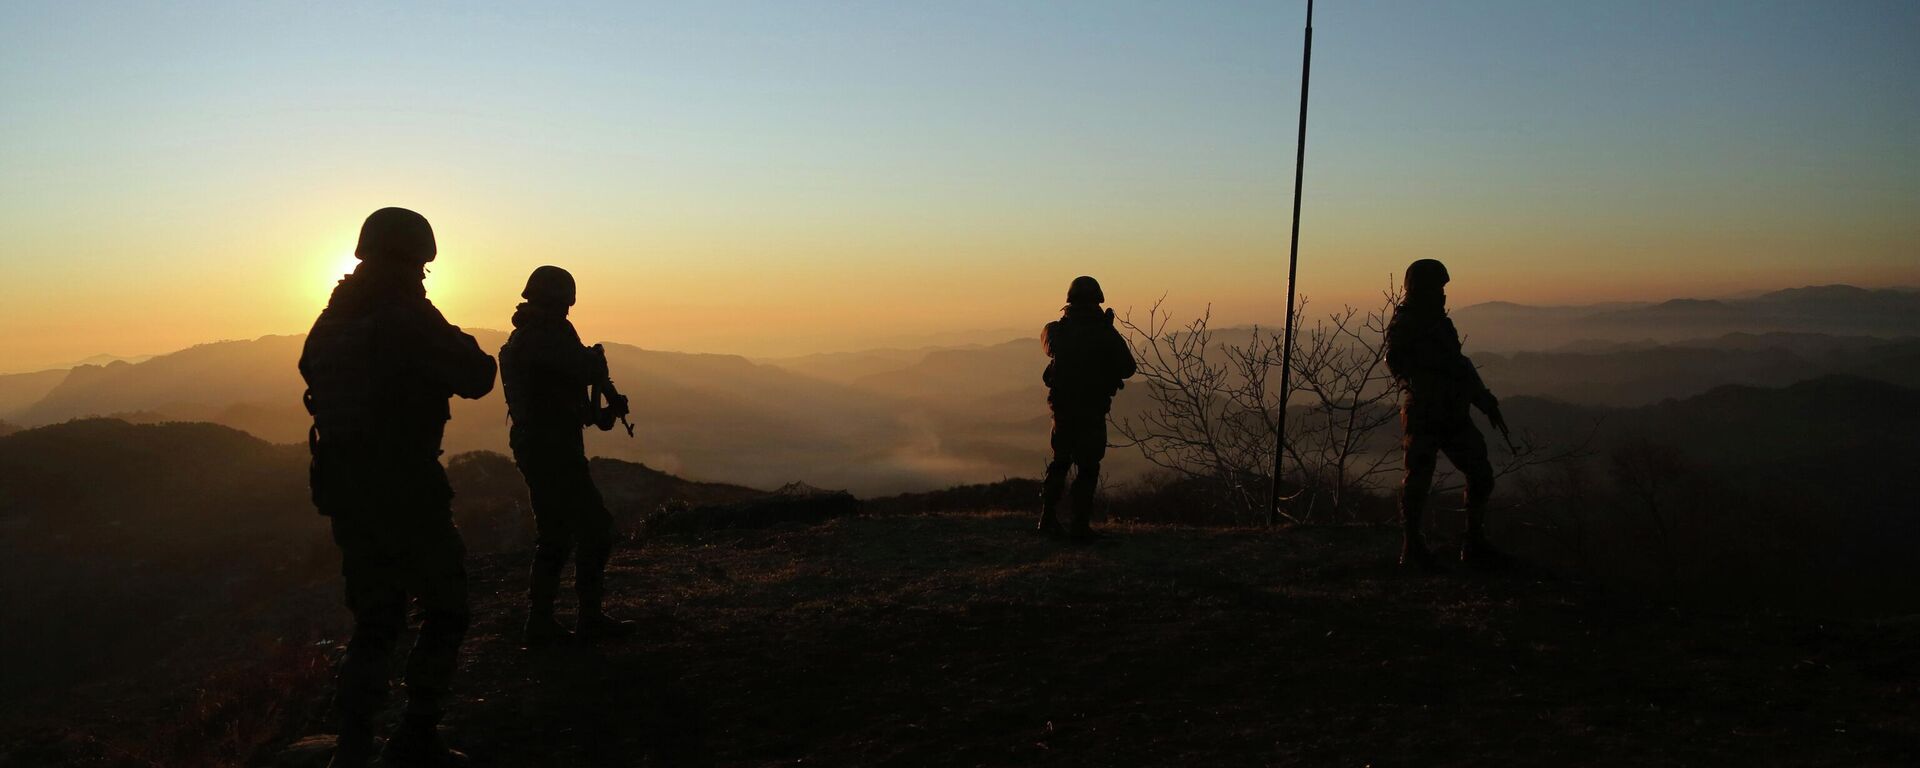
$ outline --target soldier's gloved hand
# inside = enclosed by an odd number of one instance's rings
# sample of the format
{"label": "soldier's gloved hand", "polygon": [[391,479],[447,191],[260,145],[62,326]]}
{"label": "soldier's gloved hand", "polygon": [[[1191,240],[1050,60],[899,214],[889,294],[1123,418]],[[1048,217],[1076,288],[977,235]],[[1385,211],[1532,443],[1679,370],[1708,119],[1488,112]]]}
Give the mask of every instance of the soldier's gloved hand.
{"label": "soldier's gloved hand", "polygon": [[1509,430],[1499,406],[1497,398],[1488,390],[1484,390],[1475,400],[1475,406],[1483,412],[1488,417],[1490,424],[1503,434],[1507,434]]}
{"label": "soldier's gloved hand", "polygon": [[610,374],[608,362],[606,357],[604,345],[596,344],[589,348],[590,352],[591,370],[592,377],[597,380],[608,378]]}
{"label": "soldier's gloved hand", "polygon": [[627,396],[618,394],[607,395],[608,402],[604,409],[612,418],[617,419],[630,414],[629,400]]}

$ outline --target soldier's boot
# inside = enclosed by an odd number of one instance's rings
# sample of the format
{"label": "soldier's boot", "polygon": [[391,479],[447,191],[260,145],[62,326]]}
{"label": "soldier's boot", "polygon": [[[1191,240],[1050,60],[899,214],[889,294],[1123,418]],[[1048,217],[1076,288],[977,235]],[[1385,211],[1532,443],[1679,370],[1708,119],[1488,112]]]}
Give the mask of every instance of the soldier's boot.
{"label": "soldier's boot", "polygon": [[447,746],[438,732],[437,718],[421,717],[409,714],[401,726],[386,743],[381,755],[381,766],[395,768],[458,768],[470,765],[466,755]]}
{"label": "soldier's boot", "polygon": [[338,724],[335,753],[330,764],[334,768],[357,768],[368,765],[375,751],[374,726],[375,713],[381,710],[387,698],[393,651],[405,620],[404,603],[382,600],[376,604],[359,606],[353,635],[338,673],[334,715]]}
{"label": "soldier's boot", "polygon": [[1036,533],[1052,538],[1058,538],[1064,536],[1066,532],[1061,525],[1058,513],[1060,501],[1066,490],[1066,472],[1064,468],[1055,463],[1050,463],[1047,468],[1042,490],[1042,509],[1039,521],[1035,529]]}
{"label": "soldier's boot", "polygon": [[1423,499],[1413,494],[1403,493],[1400,508],[1400,515],[1403,527],[1403,547],[1398,562],[1401,568],[1416,569],[1429,572],[1437,570],[1437,563],[1425,542],[1422,526]]}
{"label": "soldier's boot", "polygon": [[553,563],[550,558],[542,558],[537,554],[532,570],[529,589],[530,605],[529,613],[523,636],[525,646],[531,649],[541,648],[570,640],[574,634],[554,619],[554,604],[558,589],[561,567],[565,562]]}
{"label": "soldier's boot", "polygon": [[1403,547],[1398,562],[1402,568],[1417,569],[1430,572],[1438,569],[1437,562],[1421,536],[1415,535],[1408,535],[1403,542]]}
{"label": "soldier's boot", "polygon": [[600,609],[589,611],[583,610],[578,621],[576,631],[584,639],[588,641],[623,638],[633,635],[637,630],[637,625],[632,621],[620,619]]}
{"label": "soldier's boot", "polygon": [[1470,503],[1467,512],[1468,527],[1461,548],[1460,557],[1462,564],[1480,569],[1500,569],[1511,565],[1513,558],[1492,546],[1484,534],[1485,503]]}
{"label": "soldier's boot", "polygon": [[1098,482],[1099,470],[1097,465],[1082,466],[1074,480],[1071,490],[1072,522],[1069,529],[1069,537],[1076,541],[1083,542],[1092,541],[1102,536],[1091,527],[1090,521]]}
{"label": "soldier's boot", "polygon": [[[618,639],[632,635],[636,630],[635,623],[609,615],[604,608],[604,578],[607,556],[594,547],[583,547],[581,557],[576,564],[576,585],[579,607],[576,633],[584,640]],[[606,551],[610,555],[610,543]]]}

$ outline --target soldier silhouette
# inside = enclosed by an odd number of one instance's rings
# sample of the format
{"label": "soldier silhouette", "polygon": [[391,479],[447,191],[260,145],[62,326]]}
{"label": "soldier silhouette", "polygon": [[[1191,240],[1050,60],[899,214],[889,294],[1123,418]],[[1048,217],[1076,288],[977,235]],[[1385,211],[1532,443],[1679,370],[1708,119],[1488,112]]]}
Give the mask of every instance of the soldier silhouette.
{"label": "soldier silhouette", "polygon": [[[1064,534],[1079,541],[1094,537],[1089,518],[1107,441],[1106,420],[1113,396],[1136,371],[1136,362],[1124,338],[1115,330],[1113,311],[1100,309],[1105,297],[1096,279],[1083,275],[1072,280],[1061,318],[1047,324],[1041,335],[1043,349],[1050,360],[1043,373],[1052,417],[1051,456],[1043,483],[1042,514],[1036,530],[1051,537]],[[1071,468],[1077,468],[1071,488],[1072,523],[1062,532],[1057,509]]]}
{"label": "soldier silhouette", "polygon": [[337,678],[338,745],[331,764],[337,768],[367,765],[373,754],[373,717],[388,687],[393,650],[406,624],[409,597],[418,602],[425,617],[405,668],[407,703],[402,724],[388,740],[381,756],[384,765],[427,766],[464,765],[465,757],[443,744],[436,730],[469,620],[463,542],[451,519],[451,489],[438,456],[452,396],[476,399],[492,391],[496,364],[469,335],[447,322],[427,297],[422,279],[437,250],[428,220],[411,210],[384,207],[366,218],[355,253],[361,264],[338,284],[307,338],[298,367],[307,385],[304,401],[314,420],[309,435],[311,496],[320,513],[330,517],[334,539],[341,551],[346,604],[354,616],[354,631]]}
{"label": "soldier silhouette", "polygon": [[536,552],[529,580],[530,609],[524,633],[527,647],[541,647],[572,636],[553,616],[562,569],[570,553],[576,555],[575,586],[578,603],[576,630],[583,640],[631,634],[632,624],[612,617],[604,610],[604,574],[613,546],[612,520],[589,472],[582,436],[584,425],[597,424],[606,429],[629,412],[626,399],[611,390],[603,346],[585,347],[567,316],[576,298],[575,280],[565,269],[544,265],[531,273],[512,321],[514,330],[500,353],[502,379],[511,418],[510,446],[530,492],[537,530]]}
{"label": "soldier silhouette", "polygon": [[1486,441],[1471,419],[1469,408],[1481,409],[1494,427],[1504,433],[1508,430],[1495,396],[1487,389],[1472,362],[1464,355],[1457,330],[1446,312],[1444,287],[1451,279],[1444,265],[1435,259],[1413,261],[1404,274],[1404,302],[1395,309],[1386,331],[1386,363],[1403,390],[1401,413],[1406,470],[1399,503],[1404,532],[1401,565],[1431,569],[1436,566],[1422,534],[1422,516],[1440,453],[1444,453],[1466,479],[1467,528],[1460,556],[1465,565],[1497,566],[1507,558],[1488,544],[1485,534],[1485,513],[1495,480]]}

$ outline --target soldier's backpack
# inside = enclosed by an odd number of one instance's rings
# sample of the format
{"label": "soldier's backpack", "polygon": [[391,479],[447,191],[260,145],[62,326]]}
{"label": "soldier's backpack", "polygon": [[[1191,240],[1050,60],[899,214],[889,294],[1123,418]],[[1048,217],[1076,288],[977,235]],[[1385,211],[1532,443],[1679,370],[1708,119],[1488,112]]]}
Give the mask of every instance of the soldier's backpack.
{"label": "soldier's backpack", "polygon": [[1045,333],[1045,345],[1052,359],[1043,373],[1043,382],[1057,394],[1065,394],[1072,397],[1112,397],[1122,384],[1122,372],[1117,369],[1115,349],[1116,336],[1113,312],[1109,308],[1101,318],[1078,316],[1065,318],[1048,324]]}

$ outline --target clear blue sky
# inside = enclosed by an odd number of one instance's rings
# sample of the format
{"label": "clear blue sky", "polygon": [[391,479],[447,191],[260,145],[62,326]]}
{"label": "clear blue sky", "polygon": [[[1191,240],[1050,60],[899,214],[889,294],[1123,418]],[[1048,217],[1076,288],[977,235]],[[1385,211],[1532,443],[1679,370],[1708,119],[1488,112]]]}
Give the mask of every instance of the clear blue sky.
{"label": "clear blue sky", "polygon": [[[16,3],[0,6],[0,324],[0,371],[108,352],[158,352],[206,339],[304,330],[365,213],[388,203],[418,208],[437,224],[443,247],[433,290],[456,323],[502,327],[527,270],[551,261],[586,279],[580,318],[600,335],[656,347],[761,353],[836,348],[962,328],[1028,328],[1044,320],[1074,274],[1096,273],[1123,308],[1159,295],[1234,322],[1275,318],[1284,276],[1303,3],[1195,2],[496,4]],[[1340,2],[1319,3],[1303,243],[1302,289],[1322,302],[1363,300],[1413,257],[1440,256],[1455,267],[1457,300],[1571,301],[1720,293],[1811,282],[1920,283],[1920,2]]]}

